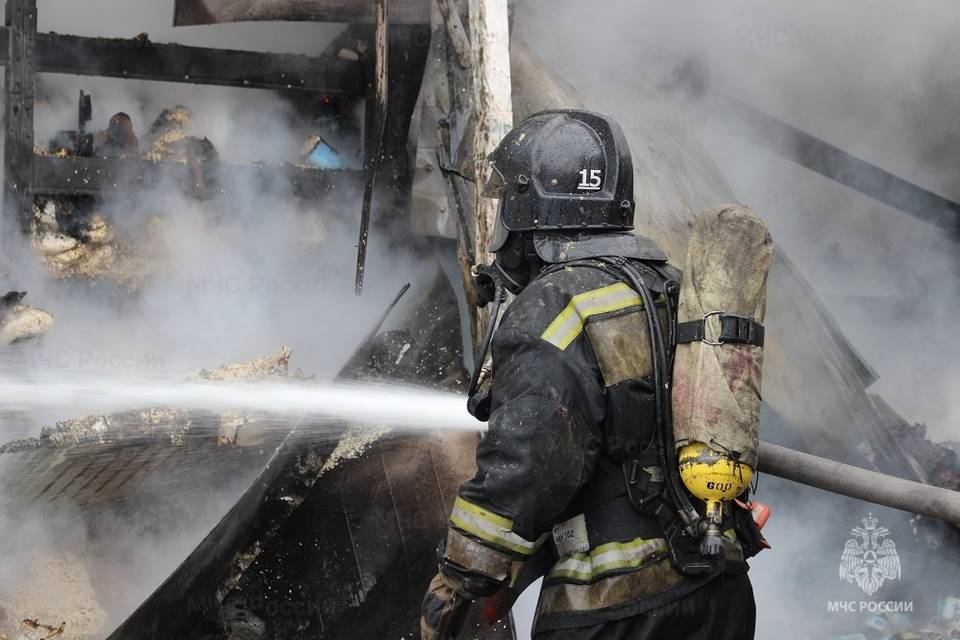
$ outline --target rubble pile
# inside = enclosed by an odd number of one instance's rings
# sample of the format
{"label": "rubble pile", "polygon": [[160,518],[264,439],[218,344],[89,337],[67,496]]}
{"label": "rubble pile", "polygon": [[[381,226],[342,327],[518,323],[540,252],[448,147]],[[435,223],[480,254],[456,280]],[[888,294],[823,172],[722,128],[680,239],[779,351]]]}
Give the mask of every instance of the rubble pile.
{"label": "rubble pile", "polygon": [[[95,210],[96,201],[90,197],[78,196],[35,197],[32,230],[33,245],[53,276],[61,279],[72,278],[115,281],[133,291],[140,290],[148,271],[145,265],[146,256],[134,251],[129,238],[123,238],[104,216]],[[94,155],[107,158],[189,163],[192,167],[194,185],[202,191],[204,187],[204,179],[200,164],[218,159],[217,151],[209,138],[190,135],[188,131],[192,114],[188,108],[179,105],[162,111],[142,139],[136,135],[131,117],[121,111],[112,116],[106,129],[88,137],[94,141],[89,146],[51,143],[49,148],[35,147],[34,152],[39,155],[62,157]]]}
{"label": "rubble pile", "polygon": [[[292,351],[289,347],[284,346],[278,352],[243,362],[224,365],[214,370],[202,370],[191,376],[190,380],[198,382],[235,381],[256,382],[273,379],[309,380],[308,376],[298,369],[292,376],[288,373],[289,361]],[[268,434],[268,416],[262,413],[252,412],[231,413],[220,414],[218,443],[222,446],[256,446],[264,443]]]}
{"label": "rubble pile", "polygon": [[130,248],[130,243],[120,238],[113,228],[102,215],[97,213],[87,214],[78,210],[75,199],[63,197],[59,198],[37,198],[34,207],[34,218],[32,226],[33,245],[51,274],[58,279],[81,278],[92,280],[107,279],[125,286],[131,291],[137,291],[145,280],[147,271],[142,261]]}
{"label": "rubble pile", "polygon": [[922,423],[910,424],[898,414],[878,396],[871,396],[893,436],[907,454],[912,456],[926,475],[925,481],[930,484],[948,489],[960,491],[960,455],[952,443],[935,443],[927,438],[927,426]]}
{"label": "rubble pile", "polygon": [[[287,377],[289,362],[292,351],[289,347],[285,346],[275,353],[242,362],[223,365],[213,370],[202,369],[189,378],[193,381],[259,381],[276,377]],[[298,371],[294,377],[303,377],[303,373]]]}
{"label": "rubble pile", "polygon": [[181,104],[169,109],[164,109],[151,126],[145,140],[146,148],[142,156],[143,159],[153,161],[204,162],[218,160],[218,154],[212,142],[206,137],[200,138],[186,133],[193,113]]}
{"label": "rubble pile", "polygon": [[0,347],[42,336],[51,329],[54,324],[54,318],[50,313],[22,302],[27,292],[23,291],[11,291],[0,297]]}

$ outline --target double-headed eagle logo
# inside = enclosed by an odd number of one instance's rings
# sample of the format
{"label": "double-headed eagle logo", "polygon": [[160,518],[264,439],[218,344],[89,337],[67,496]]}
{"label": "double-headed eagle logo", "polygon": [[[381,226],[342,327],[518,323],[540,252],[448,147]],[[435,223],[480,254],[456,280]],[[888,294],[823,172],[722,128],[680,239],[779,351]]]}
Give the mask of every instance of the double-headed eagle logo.
{"label": "double-headed eagle logo", "polygon": [[886,537],[891,533],[886,527],[878,527],[879,520],[870,513],[861,520],[863,526],[853,528],[850,533],[853,537],[846,542],[841,558],[839,573],[841,580],[857,584],[869,597],[877,592],[886,580],[900,580],[901,566],[895,543]]}

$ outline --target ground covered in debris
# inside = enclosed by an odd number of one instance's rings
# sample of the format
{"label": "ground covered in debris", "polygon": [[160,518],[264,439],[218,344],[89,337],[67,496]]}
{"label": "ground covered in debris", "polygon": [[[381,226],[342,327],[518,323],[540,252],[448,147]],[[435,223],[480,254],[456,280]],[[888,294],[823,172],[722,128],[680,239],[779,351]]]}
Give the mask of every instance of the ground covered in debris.
{"label": "ground covered in debris", "polygon": [[0,637],[12,640],[34,640],[50,638],[77,640],[99,636],[106,630],[107,613],[99,603],[85,562],[76,553],[66,552],[59,555],[37,553],[26,559],[26,569],[16,582],[16,588],[0,592]]}
{"label": "ground covered in debris", "polygon": [[[160,447],[147,460],[164,457],[163,451],[181,450],[184,458],[198,450],[198,438],[210,443],[211,451],[221,450],[221,473],[229,473],[230,451],[267,446],[279,433],[270,427],[268,416],[239,412],[209,417],[171,407],[156,407],[110,414],[84,416],[63,421],[43,429],[38,437],[0,444],[0,455],[15,457],[31,454],[7,479],[17,477],[19,481],[7,484],[4,501],[19,498],[28,503],[41,496],[65,499],[91,514],[102,513],[90,491],[98,485],[106,500],[122,505],[152,483],[161,482],[174,468],[158,467],[152,476],[140,471],[128,476],[119,460],[127,450],[136,462],[134,451]],[[113,534],[98,529],[95,519],[88,527],[90,538],[83,544],[36,552],[17,560],[15,575],[6,575],[0,594],[0,639],[33,640],[41,638],[83,639],[98,638],[109,630],[106,595],[94,586],[99,554],[110,553],[100,545],[109,544]],[[247,381],[251,383],[274,380],[310,380],[303,372],[288,373],[291,350],[285,347],[277,352],[243,362],[226,364],[215,369],[199,371],[189,378],[198,385],[219,381]],[[56,461],[57,450],[67,456],[78,455],[82,464],[73,471],[58,471],[55,464],[48,473],[34,465],[43,458]],[[164,528],[163,519],[173,513],[159,501],[152,507],[162,519],[150,526],[150,511],[131,513],[142,526]],[[347,458],[360,450],[354,435],[346,440],[341,455]],[[123,519],[110,509],[111,522],[121,523]],[[68,486],[59,477],[76,475]],[[47,490],[52,484],[58,493],[54,495]],[[8,509],[19,502],[4,502]]]}

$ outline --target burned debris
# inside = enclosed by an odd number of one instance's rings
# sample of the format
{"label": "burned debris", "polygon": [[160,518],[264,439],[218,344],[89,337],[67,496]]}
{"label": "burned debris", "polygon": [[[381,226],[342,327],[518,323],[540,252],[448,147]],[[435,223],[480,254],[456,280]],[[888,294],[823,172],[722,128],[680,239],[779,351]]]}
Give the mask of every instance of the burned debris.
{"label": "burned debris", "polygon": [[0,347],[31,339],[40,337],[49,331],[54,325],[54,318],[50,313],[23,302],[27,291],[11,291],[0,297]]}
{"label": "burned debris", "polygon": [[[11,205],[43,262],[55,277],[111,281],[132,292],[140,289],[150,272],[143,255],[106,215],[105,199],[118,192],[155,188],[162,184],[179,184],[183,195],[204,200],[220,195],[222,183],[260,185],[272,190],[283,184],[291,199],[309,199],[312,205],[331,197],[349,197],[358,183],[355,158],[361,154],[361,128],[348,122],[362,102],[366,60],[333,55],[314,57],[157,44],[143,34],[127,40],[38,33],[36,0],[12,0],[8,5],[6,25],[0,28],[0,62],[7,66],[5,158],[6,204]],[[214,142],[192,130],[188,106],[172,105],[162,110],[151,125],[135,122],[125,110],[114,113],[101,131],[90,128],[96,111],[96,96],[80,91],[75,122],[59,130],[43,146],[33,146],[35,109],[44,109],[43,96],[35,92],[36,81],[49,72],[273,90],[287,98],[302,121],[303,139],[318,138],[304,154],[281,166],[231,164],[221,160]]]}
{"label": "burned debris", "polygon": [[80,556],[71,552],[61,554],[35,553],[28,559],[28,569],[13,592],[4,590],[0,595],[0,637],[12,640],[84,640],[102,633],[107,622],[107,614],[102,605],[97,602],[90,571]]}
{"label": "burned debris", "polygon": [[56,278],[81,278],[92,281],[107,280],[114,282],[131,291],[135,291],[142,285],[147,273],[144,261],[133,249],[130,242],[116,233],[113,225],[107,221],[105,216],[95,210],[95,201],[88,198],[54,197],[36,197],[31,231],[33,245],[41,261],[47,266],[50,274]]}
{"label": "burned debris", "polygon": [[154,161],[169,161],[193,163],[216,161],[219,156],[212,142],[206,137],[200,138],[186,133],[193,113],[186,107],[178,105],[161,111],[145,136],[145,151],[142,159]]}
{"label": "burned debris", "polygon": [[[42,430],[39,436],[0,445],[4,489],[2,506],[5,510],[29,512],[33,504],[57,500],[79,507],[91,531],[96,531],[104,520],[133,528],[161,531],[175,528],[185,514],[180,495],[199,485],[209,492],[258,467],[287,432],[274,427],[269,416],[240,413],[214,415],[168,407],[150,408],[64,420]],[[89,583],[95,568],[81,554],[99,555],[112,538],[101,531],[92,535],[81,549],[66,544],[60,552],[44,551],[27,563],[28,570],[19,579],[0,585],[0,637],[22,640],[49,636],[24,634],[46,627],[21,627],[19,620],[67,620],[61,633],[64,640],[102,637],[107,631],[107,604]],[[194,384],[228,381],[258,382],[281,379],[308,380],[302,372],[287,373],[291,350],[285,347],[274,354],[198,372],[190,377]]]}

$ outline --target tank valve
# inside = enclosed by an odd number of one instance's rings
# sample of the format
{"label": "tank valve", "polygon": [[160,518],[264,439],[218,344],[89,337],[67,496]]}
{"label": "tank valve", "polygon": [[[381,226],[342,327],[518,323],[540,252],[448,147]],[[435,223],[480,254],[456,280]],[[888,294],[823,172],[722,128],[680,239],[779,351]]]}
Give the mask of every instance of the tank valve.
{"label": "tank valve", "polygon": [[735,453],[717,451],[702,442],[693,442],[682,447],[679,454],[679,467],[681,479],[692,495],[704,501],[706,505],[704,521],[706,527],[701,539],[700,552],[705,558],[719,558],[723,553],[723,542],[721,528],[723,524],[724,503],[732,501],[748,487],[754,471],[749,467],[739,462]]}

